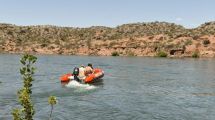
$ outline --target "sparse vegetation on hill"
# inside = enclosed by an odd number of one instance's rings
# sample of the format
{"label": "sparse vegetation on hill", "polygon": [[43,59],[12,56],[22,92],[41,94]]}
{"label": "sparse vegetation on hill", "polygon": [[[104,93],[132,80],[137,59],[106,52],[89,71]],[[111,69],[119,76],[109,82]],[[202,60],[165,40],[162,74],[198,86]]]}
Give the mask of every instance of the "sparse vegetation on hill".
{"label": "sparse vegetation on hill", "polygon": [[[82,55],[112,55],[112,52],[116,51],[120,51],[121,55],[129,56],[133,55],[138,56],[154,56],[157,52],[163,50],[167,52],[167,55],[178,56],[182,55],[192,57],[193,50],[198,49],[202,51],[208,51],[209,48],[212,52],[210,53],[215,55],[215,22],[209,22],[202,25],[194,29],[187,29],[182,26],[171,23],[163,22],[152,22],[148,23],[142,23],[126,24],[112,28],[100,26],[96,26],[88,28],[56,27],[58,26],[19,26],[8,24],[0,24],[0,52],[13,53],[22,53],[27,52],[31,53],[48,54],[68,54],[75,55],[73,54]],[[191,46],[197,44],[200,43],[200,45],[196,46],[195,49]],[[188,51],[192,48],[192,52]],[[204,45],[204,48],[200,47]]]}
{"label": "sparse vegetation on hill", "polygon": [[203,44],[206,45],[210,44],[210,41],[208,40],[203,40]]}

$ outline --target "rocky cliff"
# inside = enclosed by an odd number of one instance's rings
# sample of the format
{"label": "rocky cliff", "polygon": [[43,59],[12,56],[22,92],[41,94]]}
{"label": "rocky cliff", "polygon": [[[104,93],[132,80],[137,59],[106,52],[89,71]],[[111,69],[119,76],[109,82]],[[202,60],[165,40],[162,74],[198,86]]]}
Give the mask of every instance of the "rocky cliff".
{"label": "rocky cliff", "polygon": [[98,26],[87,28],[58,27],[56,26],[19,26],[8,24],[0,24],[0,52],[5,53],[23,53],[48,54],[58,54],[81,55],[101,55],[108,56],[112,55],[127,56],[160,56],[160,53],[164,53],[170,57],[190,57],[194,56],[205,57],[215,57],[215,22],[210,22],[203,24],[197,28],[191,29],[187,29],[182,26],[171,23],[163,22],[153,22],[149,23],[142,23],[126,24],[113,28]]}

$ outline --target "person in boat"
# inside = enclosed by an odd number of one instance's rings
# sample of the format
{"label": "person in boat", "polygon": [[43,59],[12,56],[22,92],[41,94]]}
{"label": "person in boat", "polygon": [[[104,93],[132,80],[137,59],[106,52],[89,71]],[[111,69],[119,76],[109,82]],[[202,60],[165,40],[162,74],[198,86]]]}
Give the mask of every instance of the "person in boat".
{"label": "person in boat", "polygon": [[84,80],[86,78],[85,73],[85,69],[84,65],[81,65],[80,69],[79,67],[79,76],[78,74],[79,79]]}
{"label": "person in boat", "polygon": [[[78,81],[76,82],[84,83],[84,79],[86,78],[86,70],[87,72],[90,71],[88,67],[87,67],[85,68],[84,65],[81,65],[79,68],[77,67],[74,68],[73,72],[74,80]],[[87,71],[86,69],[87,68]]]}
{"label": "person in boat", "polygon": [[88,66],[85,67],[85,72],[84,70],[85,76],[89,76],[88,75],[93,73],[93,67],[91,63],[88,63]]}
{"label": "person in boat", "polygon": [[73,71],[74,79],[75,80],[79,82],[84,83],[84,79],[89,75],[93,73],[93,67],[91,63],[88,63],[88,64],[85,68],[84,65],[80,65],[82,66],[78,68],[76,66]]}
{"label": "person in boat", "polygon": [[87,63],[89,64],[87,65],[93,69],[93,67],[91,63]]}

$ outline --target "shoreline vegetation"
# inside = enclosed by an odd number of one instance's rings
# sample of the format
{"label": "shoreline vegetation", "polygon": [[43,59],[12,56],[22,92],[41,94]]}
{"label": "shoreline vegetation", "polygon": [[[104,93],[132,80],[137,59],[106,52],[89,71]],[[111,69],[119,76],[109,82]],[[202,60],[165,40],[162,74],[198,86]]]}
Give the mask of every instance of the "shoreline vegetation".
{"label": "shoreline vegetation", "polygon": [[61,27],[48,25],[28,26],[19,26],[10,24],[6,24],[0,23],[0,53],[13,53],[20,54],[18,53],[43,54],[53,54],[72,55],[115,56],[147,56],[154,57],[152,56],[165,57],[192,57],[196,58],[201,57],[208,57],[212,58],[215,57],[215,22],[208,22],[203,24],[196,28],[187,29],[180,25],[177,25],[173,23],[161,22],[151,22],[147,23],[142,23],[124,24],[113,28],[101,26],[95,26],[86,28]]}

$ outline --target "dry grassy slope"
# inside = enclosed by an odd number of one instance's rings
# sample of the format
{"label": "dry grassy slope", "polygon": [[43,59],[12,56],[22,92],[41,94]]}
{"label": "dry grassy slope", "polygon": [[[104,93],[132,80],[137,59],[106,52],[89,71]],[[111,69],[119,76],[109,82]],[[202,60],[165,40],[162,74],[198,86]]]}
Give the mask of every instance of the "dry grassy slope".
{"label": "dry grassy slope", "polygon": [[19,26],[8,24],[0,24],[0,51],[8,53],[20,53],[27,52],[43,54],[67,54],[90,55],[110,55],[114,52],[116,52],[120,55],[127,56],[156,56],[160,51],[164,51],[170,56],[176,57],[187,56],[192,56],[194,52],[199,54],[198,55],[205,57],[214,57],[215,53],[215,22],[209,22],[202,25],[194,29],[186,29],[182,26],[171,23],[163,22],[152,22],[150,23],[142,23],[126,24],[113,28],[98,26],[87,28],[74,28],[68,27],[46,26]]}

